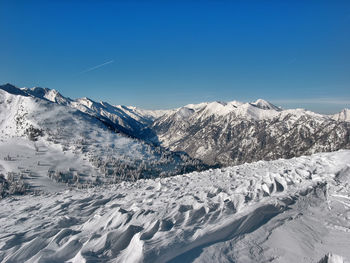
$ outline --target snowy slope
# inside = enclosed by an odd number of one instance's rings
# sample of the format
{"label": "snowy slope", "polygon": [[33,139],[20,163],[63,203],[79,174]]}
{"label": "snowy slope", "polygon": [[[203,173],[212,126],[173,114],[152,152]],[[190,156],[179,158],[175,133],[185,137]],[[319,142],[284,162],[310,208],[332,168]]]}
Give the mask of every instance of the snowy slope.
{"label": "snowy slope", "polygon": [[[97,118],[107,121],[118,130],[132,137],[142,138],[144,133],[151,133],[147,130],[147,126],[153,122],[157,118],[167,113],[171,112],[171,110],[144,110],[136,107],[119,105],[113,106],[106,102],[97,102],[85,97],[73,100],[62,96],[58,91],[45,88],[35,87],[33,88],[24,88],[20,89],[25,93],[34,97],[50,100],[49,101],[74,108]],[[11,90],[16,89],[13,86]],[[6,86],[12,86],[9,84]]]}
{"label": "snowy slope", "polygon": [[[258,99],[257,101],[250,103],[245,103],[237,101],[225,102],[221,102],[217,101],[213,102],[208,102],[197,104],[191,104],[187,105],[182,108],[177,109],[177,112],[181,111],[185,108],[193,110],[193,114],[196,114],[196,118],[205,118],[215,116],[223,116],[231,114],[237,117],[242,117],[248,119],[259,119],[272,118],[276,116],[282,109],[262,99]],[[165,118],[170,116],[175,113],[176,115],[176,111],[166,112]]]}
{"label": "snowy slope", "polygon": [[184,154],[172,153],[145,143],[139,140],[127,137],[122,133],[117,133],[106,122],[68,106],[53,103],[49,100],[22,94],[20,89],[13,89],[8,92],[0,88],[0,174],[16,173],[17,177],[24,177],[32,187],[37,187],[41,190],[49,190],[56,187],[47,187],[46,181],[49,177],[56,181],[73,184],[80,186],[105,182],[113,182],[121,180],[134,180],[140,177],[152,177],[172,175],[186,171],[203,168],[198,161],[193,160]]}
{"label": "snowy slope", "polygon": [[324,256],[342,261],[350,259],[350,220],[350,151],[339,151],[332,153],[317,154],[313,156],[267,162],[263,161],[232,167],[159,179],[140,180],[136,182],[125,182],[115,185],[83,190],[76,189],[53,194],[31,195],[12,197],[1,200],[0,221],[0,261],[11,262],[210,262],[319,262]]}
{"label": "snowy slope", "polygon": [[63,105],[68,105],[72,100],[63,96],[57,91],[53,89],[52,90],[47,88],[35,87],[33,88],[22,88],[21,90],[27,94],[32,96],[35,97],[44,99]]}
{"label": "snowy slope", "polygon": [[331,116],[334,119],[338,121],[343,121],[350,122],[350,109],[343,109],[342,111],[338,113]]}
{"label": "snowy slope", "polygon": [[37,87],[33,88],[26,88],[20,89],[25,93],[34,97],[48,100],[55,103],[77,109],[80,111],[107,122],[116,129],[132,137],[140,137],[141,131],[148,124],[153,121],[153,117],[149,114],[143,116],[141,111],[135,111],[125,106],[113,106],[106,102],[96,102],[86,97],[73,100],[65,97],[55,90],[44,88]]}

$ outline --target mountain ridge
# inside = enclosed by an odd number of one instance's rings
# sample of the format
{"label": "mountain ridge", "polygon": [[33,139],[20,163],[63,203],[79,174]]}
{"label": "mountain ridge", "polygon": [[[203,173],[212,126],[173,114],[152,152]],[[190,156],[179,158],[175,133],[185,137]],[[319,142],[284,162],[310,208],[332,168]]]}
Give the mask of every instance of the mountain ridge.
{"label": "mountain ridge", "polygon": [[[6,85],[6,90],[0,87],[0,174],[21,174],[24,170],[34,175],[26,179],[32,187],[45,187],[50,184],[49,190],[56,188],[54,184],[45,182],[51,178],[55,181],[83,187],[105,183],[111,183],[123,180],[135,180],[139,178],[147,178],[173,175],[187,171],[209,168],[198,160],[191,159],[186,153],[178,152],[172,152],[161,147],[153,145],[117,130],[108,120],[85,113],[73,107],[52,102],[45,98],[34,97]],[[15,166],[17,160],[24,160],[22,166]]]}
{"label": "mountain ridge", "polygon": [[[203,102],[195,104],[188,104],[177,108],[164,110],[157,110],[143,109],[135,106],[117,105],[113,105],[104,101],[97,102],[87,97],[73,99],[63,96],[61,93],[54,89],[37,87],[29,88],[19,88],[9,83],[0,86],[0,88],[6,90],[11,93],[19,95],[29,95],[40,98],[50,100],[48,101],[66,105],[73,102],[79,105],[79,101],[84,101],[84,100],[93,105],[99,104],[102,106],[116,108],[122,110],[126,110],[130,112],[136,120],[144,118],[141,122],[147,122],[152,121],[166,114],[170,114],[182,109],[183,108],[188,108],[199,109],[216,105],[221,105],[224,107],[232,107],[232,109],[238,108],[239,106],[246,105],[244,106],[250,105],[263,110],[288,111],[290,112],[295,111],[299,112],[303,111],[333,118],[338,118],[345,113],[345,117],[340,117],[340,120],[349,121],[350,115],[349,113],[350,109],[346,108],[342,109],[340,112],[333,114],[322,114],[299,108],[291,109],[283,109],[264,99],[260,98],[252,102],[242,102],[234,100],[226,102],[222,101],[217,101]],[[222,115],[224,112],[217,112]]]}
{"label": "mountain ridge", "polygon": [[340,113],[333,115],[327,115],[316,113],[303,109],[282,109],[265,100],[261,99],[248,103],[236,101],[224,102],[217,101],[186,105],[176,109],[159,111],[143,110],[132,106],[112,105],[106,102],[96,102],[86,97],[73,100],[62,96],[58,91],[42,88],[20,89],[8,84],[4,88],[15,94],[43,98],[57,104],[64,105],[90,115],[100,120],[113,129],[133,138],[166,148],[174,152],[185,152],[195,159],[199,159],[209,165],[233,165],[265,159],[270,160],[280,158],[287,158],[324,151],[331,151],[350,147],[350,134],[349,110],[345,109]]}

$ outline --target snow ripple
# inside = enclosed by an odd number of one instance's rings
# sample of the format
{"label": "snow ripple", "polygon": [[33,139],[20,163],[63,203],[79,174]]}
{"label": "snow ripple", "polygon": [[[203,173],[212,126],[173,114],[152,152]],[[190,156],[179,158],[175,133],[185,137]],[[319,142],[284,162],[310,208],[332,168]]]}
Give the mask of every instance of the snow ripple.
{"label": "snow ripple", "polygon": [[[323,202],[331,198],[348,203],[349,192],[329,192],[348,181],[350,177],[349,171],[350,151],[338,151],[340,152],[268,162],[263,161],[222,169],[211,170],[172,177],[152,180],[140,180],[134,183],[126,182],[106,187],[82,190],[71,190],[60,193],[11,197],[1,200],[0,223],[0,261],[9,262],[109,262],[192,262],[198,257],[208,262],[213,259],[203,257],[203,253],[215,245],[238,239],[258,230],[273,218],[277,217],[294,205],[300,208],[302,200],[311,194]],[[257,246],[253,246],[250,253],[262,253]],[[319,259],[329,252],[320,250]],[[211,252],[204,255],[216,254]]]}

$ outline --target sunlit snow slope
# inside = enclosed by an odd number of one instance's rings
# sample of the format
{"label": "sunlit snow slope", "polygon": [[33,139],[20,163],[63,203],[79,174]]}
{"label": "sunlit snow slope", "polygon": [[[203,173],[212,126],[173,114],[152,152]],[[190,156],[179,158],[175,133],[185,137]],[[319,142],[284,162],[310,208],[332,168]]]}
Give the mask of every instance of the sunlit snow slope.
{"label": "sunlit snow slope", "polygon": [[193,170],[201,167],[200,163],[193,160],[183,153],[173,153],[127,136],[122,132],[109,125],[103,119],[90,115],[68,106],[63,105],[38,97],[33,97],[10,85],[0,87],[0,173],[7,177],[11,174],[22,178],[31,186],[40,190],[54,190],[61,187],[59,183],[47,184],[48,180],[80,186],[96,185],[102,182],[110,183],[122,180],[133,180],[144,177],[144,178],[171,175]]}
{"label": "sunlit snow slope", "polygon": [[109,262],[309,262],[318,262],[324,257],[342,260],[350,259],[350,151],[343,150],[338,152],[318,154],[312,156],[266,162],[262,161],[223,169],[211,170],[172,177],[125,182],[107,187],[82,190],[67,190],[63,192],[39,195],[11,196],[0,201],[0,261],[9,262]]}

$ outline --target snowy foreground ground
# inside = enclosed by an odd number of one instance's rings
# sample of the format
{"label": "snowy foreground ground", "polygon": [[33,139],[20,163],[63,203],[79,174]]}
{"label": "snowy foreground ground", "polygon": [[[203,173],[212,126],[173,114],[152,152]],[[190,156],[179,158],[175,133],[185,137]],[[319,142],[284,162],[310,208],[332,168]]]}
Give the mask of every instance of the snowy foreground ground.
{"label": "snowy foreground ground", "polygon": [[39,195],[11,196],[0,201],[0,261],[5,262],[205,262],[328,262],[321,259],[329,254],[329,262],[349,262],[350,256],[350,150],[331,153],[317,154],[312,156],[266,162],[262,161],[228,168],[152,180],[144,180],[82,190],[65,190],[55,193],[43,193]]}

